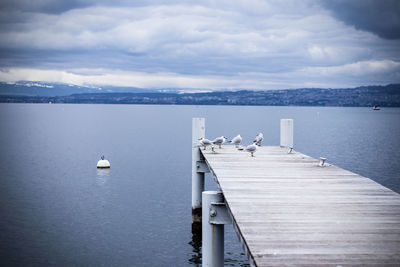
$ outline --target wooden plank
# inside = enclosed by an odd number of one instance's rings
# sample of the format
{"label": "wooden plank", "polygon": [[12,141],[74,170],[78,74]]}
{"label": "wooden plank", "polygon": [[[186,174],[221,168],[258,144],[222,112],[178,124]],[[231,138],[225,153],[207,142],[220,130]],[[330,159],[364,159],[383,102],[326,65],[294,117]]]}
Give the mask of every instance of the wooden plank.
{"label": "wooden plank", "polygon": [[253,158],[247,152],[239,151],[232,146],[224,146],[215,153],[208,150],[202,153],[224,196],[225,200],[234,220],[234,226],[243,242],[249,256],[257,266],[273,266],[350,265],[389,265],[398,266],[400,262],[400,195],[369,179],[329,164],[320,168],[317,160],[295,151],[287,155],[287,149],[279,147],[260,147]]}

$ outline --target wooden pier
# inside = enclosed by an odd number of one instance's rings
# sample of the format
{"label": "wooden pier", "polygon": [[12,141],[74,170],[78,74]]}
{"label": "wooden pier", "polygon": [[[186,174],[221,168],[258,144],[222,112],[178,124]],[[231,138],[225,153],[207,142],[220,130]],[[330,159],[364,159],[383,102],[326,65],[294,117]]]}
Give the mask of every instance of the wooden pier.
{"label": "wooden pier", "polygon": [[239,238],[252,266],[314,266],[318,265],[341,266],[356,265],[360,266],[377,265],[400,266],[400,195],[369,179],[327,163],[321,167],[318,160],[293,150],[290,154],[287,147],[273,146],[264,146],[259,148],[252,158],[248,152],[240,151],[233,146],[224,146],[220,149],[215,147],[215,153],[210,150],[201,150],[201,158],[208,167],[220,189],[227,209]]}

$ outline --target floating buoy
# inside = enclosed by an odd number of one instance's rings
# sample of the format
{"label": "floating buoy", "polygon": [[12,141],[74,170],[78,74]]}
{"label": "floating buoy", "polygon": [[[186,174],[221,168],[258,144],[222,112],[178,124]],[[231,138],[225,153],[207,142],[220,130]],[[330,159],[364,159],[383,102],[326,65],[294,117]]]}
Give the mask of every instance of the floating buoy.
{"label": "floating buoy", "polygon": [[101,160],[99,160],[97,164],[97,168],[110,168],[110,164],[108,160],[107,161],[103,155],[101,158]]}

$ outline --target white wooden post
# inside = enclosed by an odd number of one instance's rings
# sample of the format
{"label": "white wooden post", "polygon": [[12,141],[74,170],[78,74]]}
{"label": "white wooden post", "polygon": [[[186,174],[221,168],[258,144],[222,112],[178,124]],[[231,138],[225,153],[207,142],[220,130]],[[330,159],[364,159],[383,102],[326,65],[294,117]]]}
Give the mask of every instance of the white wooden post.
{"label": "white wooden post", "polygon": [[280,124],[280,146],[283,147],[289,147],[293,148],[293,119],[281,119]]}
{"label": "white wooden post", "polygon": [[202,194],[203,207],[202,212],[202,267],[224,267],[224,224],[211,224],[209,220],[210,216],[214,216],[217,214],[210,214],[211,203],[219,203],[224,201],[222,192],[214,191],[204,191]]}
{"label": "white wooden post", "polygon": [[198,145],[199,143],[199,139],[205,137],[205,118],[193,118],[192,121],[192,223],[199,223],[201,220],[202,195],[202,193],[204,190],[204,173],[197,172],[197,161],[200,161],[200,151]]}

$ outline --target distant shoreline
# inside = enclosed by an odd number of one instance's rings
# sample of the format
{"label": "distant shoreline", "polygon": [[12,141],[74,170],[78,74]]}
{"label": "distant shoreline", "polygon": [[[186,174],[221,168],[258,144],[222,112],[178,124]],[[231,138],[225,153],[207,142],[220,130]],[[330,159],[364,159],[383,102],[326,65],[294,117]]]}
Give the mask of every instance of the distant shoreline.
{"label": "distant shoreline", "polygon": [[[124,105],[129,106],[127,105],[140,106],[196,106],[207,106],[211,107],[214,106],[225,107],[223,106],[230,107],[286,107],[302,107],[307,108],[305,107],[326,108],[366,108],[372,111],[372,107],[368,106],[314,106],[308,105],[310,106],[288,105],[285,106],[281,105],[233,105],[229,104],[225,105],[213,104],[215,105],[209,104],[134,104],[112,103],[57,103],[34,102],[0,102],[0,106],[2,104],[8,105],[7,104],[13,105],[11,104],[27,104],[50,105]],[[400,108],[400,106],[392,106],[388,107],[382,106],[380,107],[387,109],[394,108],[392,109]]]}
{"label": "distant shoreline", "polygon": [[[248,107],[252,106],[257,107],[357,107],[372,108],[372,105],[316,105],[318,104],[312,105],[313,104],[305,105],[297,105],[293,104],[283,105],[254,104],[228,104],[194,103],[135,103],[113,102],[70,102],[34,101],[29,101],[23,100],[23,97],[19,96],[15,98],[12,96],[0,96],[0,104],[51,104],[53,105],[58,104],[97,105],[95,104],[102,105],[159,105],[165,106],[169,105],[174,106],[239,106]],[[390,106],[380,105],[380,107],[385,108],[400,108],[400,104],[398,105],[392,105]]]}
{"label": "distant shoreline", "polygon": [[86,93],[57,96],[24,95],[0,94],[0,103],[42,103],[89,104],[134,104],[147,105],[151,104],[158,105],[218,105],[241,106],[314,106],[321,107],[325,106],[334,107],[371,107],[375,106],[386,107],[400,107],[400,84],[394,84],[385,86],[369,86],[350,89],[321,89],[315,88],[297,89],[258,91],[243,90],[241,91],[220,91],[201,93],[182,93],[160,92],[124,92],[102,93]]}

